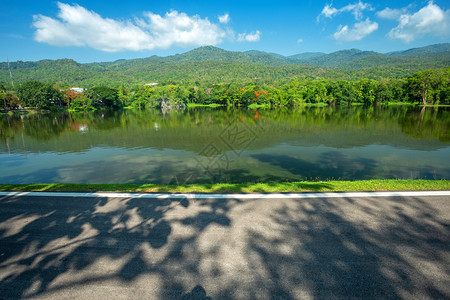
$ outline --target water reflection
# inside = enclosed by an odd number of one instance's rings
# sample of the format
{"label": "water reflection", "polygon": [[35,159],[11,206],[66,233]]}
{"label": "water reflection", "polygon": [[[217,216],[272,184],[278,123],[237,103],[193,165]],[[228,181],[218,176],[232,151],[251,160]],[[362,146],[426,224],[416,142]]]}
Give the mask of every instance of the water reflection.
{"label": "water reflection", "polygon": [[178,184],[200,182],[250,182],[292,180],[395,178],[428,178],[433,179],[448,178],[450,174],[448,159],[450,152],[450,114],[448,109],[401,107],[304,108],[294,111],[281,110],[273,111],[198,109],[166,112],[134,110],[86,113],[37,114],[25,116],[1,116],[0,121],[0,183],[25,182],[140,183]]}

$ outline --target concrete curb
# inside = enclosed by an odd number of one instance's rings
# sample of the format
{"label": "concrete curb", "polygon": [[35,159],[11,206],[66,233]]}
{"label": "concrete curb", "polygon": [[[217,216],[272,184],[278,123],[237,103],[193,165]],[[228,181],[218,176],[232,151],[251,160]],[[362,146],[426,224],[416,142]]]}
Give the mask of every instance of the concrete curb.
{"label": "concrete curb", "polygon": [[450,196],[450,191],[390,191],[388,192],[341,192],[287,193],[281,193],[255,194],[251,193],[247,194],[193,194],[188,193],[184,194],[156,193],[126,193],[104,192],[84,193],[78,192],[74,193],[70,192],[0,192],[0,196],[5,196],[60,197],[91,198],[105,197],[112,198],[137,198],[160,199],[164,199],[168,198],[175,199],[179,198],[198,199],[297,199],[320,198],[335,198],[358,197],[368,198],[375,197],[403,197],[426,196]]}

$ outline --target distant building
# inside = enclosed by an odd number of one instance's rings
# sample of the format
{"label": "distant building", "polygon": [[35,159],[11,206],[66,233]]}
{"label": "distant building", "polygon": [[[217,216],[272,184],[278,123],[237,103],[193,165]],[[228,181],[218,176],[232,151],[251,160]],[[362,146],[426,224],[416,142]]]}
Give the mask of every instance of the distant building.
{"label": "distant building", "polygon": [[76,87],[72,88],[69,89],[78,93],[82,93],[85,89]]}
{"label": "distant building", "polygon": [[155,86],[159,84],[157,83],[147,83],[143,85],[147,86]]}

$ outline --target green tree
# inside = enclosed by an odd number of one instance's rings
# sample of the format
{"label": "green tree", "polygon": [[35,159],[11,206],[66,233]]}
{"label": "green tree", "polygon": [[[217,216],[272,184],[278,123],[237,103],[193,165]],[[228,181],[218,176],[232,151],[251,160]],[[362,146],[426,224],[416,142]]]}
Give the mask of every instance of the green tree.
{"label": "green tree", "polygon": [[42,83],[38,81],[27,81],[19,86],[17,89],[17,95],[22,104],[27,107],[34,107],[38,109],[46,109],[57,103],[61,103],[62,98],[62,93],[53,87],[52,84],[46,83]]}
{"label": "green tree", "polygon": [[2,103],[5,110],[7,109],[6,99],[5,98],[6,94],[6,90],[3,84],[0,83],[0,100],[2,100]]}
{"label": "green tree", "polygon": [[117,89],[112,88],[104,86],[100,86],[98,87],[94,87],[88,90],[87,97],[92,100],[92,106],[98,108],[104,107],[109,108],[118,108],[122,107],[122,103],[120,102]]}
{"label": "green tree", "polygon": [[155,93],[155,89],[152,86],[146,85],[142,86],[139,86],[134,88],[134,94],[131,98],[131,103],[134,107],[142,109],[146,107],[152,107],[155,105],[152,101],[153,94]]}
{"label": "green tree", "polygon": [[434,70],[434,77],[432,83],[433,92],[432,95],[432,100],[434,104],[449,104],[450,102],[449,88],[450,80],[450,68],[445,68],[447,69],[442,69]]}
{"label": "green tree", "polygon": [[327,83],[327,94],[329,95],[330,99],[329,103],[340,104],[347,104],[353,102],[355,99],[355,91],[353,87],[350,82],[343,80],[338,80],[336,81],[331,81]]}
{"label": "green tree", "polygon": [[[15,93],[12,91],[8,91],[3,94],[3,102],[5,106],[5,108],[12,109],[17,109],[21,104]],[[1,91],[0,94],[2,93]]]}
{"label": "green tree", "polygon": [[411,100],[418,100],[419,104],[421,100],[423,105],[427,105],[427,102],[430,97],[430,91],[432,88],[432,83],[435,79],[433,70],[427,70],[421,71],[416,73],[408,78],[407,88],[411,96]]}
{"label": "green tree", "polygon": [[378,84],[375,80],[367,79],[363,79],[356,82],[356,89],[357,101],[361,103],[368,104],[374,104],[376,99],[376,92]]}
{"label": "green tree", "polygon": [[130,98],[130,94],[128,89],[122,84],[122,86],[121,84],[117,90],[118,94],[118,98],[122,106],[126,106],[127,104],[127,102]]}

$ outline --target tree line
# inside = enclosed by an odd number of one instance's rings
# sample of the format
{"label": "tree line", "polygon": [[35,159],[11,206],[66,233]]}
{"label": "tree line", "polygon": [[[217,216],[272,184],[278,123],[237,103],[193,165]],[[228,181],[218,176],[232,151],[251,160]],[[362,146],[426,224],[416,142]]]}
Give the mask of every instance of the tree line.
{"label": "tree line", "polygon": [[196,104],[203,105],[216,104],[226,106],[243,107],[253,105],[262,105],[270,108],[281,107],[293,107],[306,104],[341,105],[357,104],[368,105],[380,103],[405,102],[427,105],[450,105],[450,91],[449,82],[450,68],[443,69],[432,69],[418,72],[411,76],[400,79],[387,78],[379,80],[363,79],[353,81],[318,78],[306,78],[292,80],[286,83],[264,84],[256,81],[219,83],[215,84],[197,82],[193,83],[180,82],[139,85],[129,88],[123,85],[118,87],[98,86],[79,92],[53,84],[36,81],[26,81],[13,90],[7,90],[4,85],[0,85],[0,98],[4,109],[15,109],[19,107],[26,107],[38,109],[50,109],[67,108],[75,110],[84,110],[108,108],[117,109],[124,107],[147,108],[165,108],[184,107],[189,104]]}

